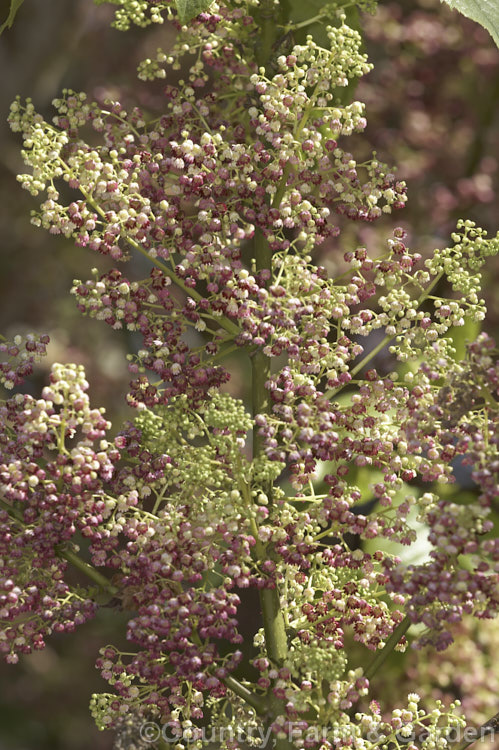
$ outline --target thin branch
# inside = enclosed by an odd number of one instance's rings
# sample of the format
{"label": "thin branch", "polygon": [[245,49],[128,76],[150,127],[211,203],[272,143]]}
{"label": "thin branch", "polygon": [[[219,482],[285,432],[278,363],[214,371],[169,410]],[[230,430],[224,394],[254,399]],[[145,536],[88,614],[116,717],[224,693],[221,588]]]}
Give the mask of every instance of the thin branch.
{"label": "thin branch", "polygon": [[[493,738],[494,734],[499,730],[499,712],[493,717],[477,728],[473,729],[473,737],[470,739],[465,739],[455,750],[465,750],[479,740],[480,740],[489,735]],[[465,731],[465,735],[469,731],[469,727]]]}
{"label": "thin branch", "polygon": [[[376,357],[378,353],[384,349],[390,342],[402,334],[396,334],[394,335],[386,335],[379,344],[375,347],[355,366],[350,371],[350,375],[353,377],[367,365],[370,361]],[[440,272],[433,280],[426,289],[420,296],[417,302],[417,309],[426,301],[426,299],[430,296],[431,292],[443,277],[445,272]],[[342,385],[325,392],[325,397],[332,398],[346,386]]]}
{"label": "thin branch", "polygon": [[[142,246],[131,237],[127,236],[125,238],[128,243],[154,265],[162,270],[164,274],[170,278],[173,282],[189,296],[198,302],[202,299],[202,295],[198,292],[185,284],[176,274],[157,258],[153,258]],[[104,211],[89,192],[85,190],[85,188],[80,185],[78,189],[86,200],[102,218],[106,219],[106,215]],[[239,327],[235,323],[224,316],[220,316],[218,322],[220,326],[233,335],[237,335],[240,331]],[[61,159],[59,160],[69,172],[69,166]]]}
{"label": "thin branch", "polygon": [[80,571],[110,595],[114,596],[118,593],[119,589],[110,583],[110,581],[90,564],[84,561],[75,553],[68,550],[61,549],[56,551],[56,554],[60,557],[64,559]]}
{"label": "thin branch", "polygon": [[223,681],[226,686],[233,692],[241,698],[248,704],[254,708],[257,714],[262,715],[266,714],[266,702],[264,698],[253,693],[235,678],[229,675]]}
{"label": "thin branch", "polygon": [[382,665],[390,654],[395,648],[404,634],[405,634],[411,625],[411,621],[407,615],[399,624],[392,633],[385,645],[376,655],[364,672],[365,677],[371,679]]}
{"label": "thin branch", "polygon": [[[260,599],[265,637],[266,652],[270,660],[277,665],[281,665],[287,656],[288,651],[286,629],[283,613],[281,608],[279,587],[271,589],[267,587],[260,591]],[[260,413],[267,414],[271,413],[271,406],[269,392],[265,385],[270,376],[270,359],[266,357],[262,350],[258,349],[251,357],[252,375],[252,398],[253,416]],[[255,263],[257,271],[272,270],[272,256],[269,244],[259,229],[255,231],[254,243]],[[275,696],[271,687],[268,696],[268,703],[271,715],[275,717],[285,713],[283,702]],[[264,454],[264,444],[256,425],[253,425],[253,460]],[[285,739],[277,738],[274,750],[290,750],[291,743]],[[265,491],[272,503],[272,487],[270,481],[260,489]],[[258,543],[258,529],[255,529],[256,539]],[[264,548],[263,555],[267,554]]]}
{"label": "thin branch", "polygon": [[[112,585],[108,579],[90,564],[84,561],[74,552],[56,546],[55,551],[57,556],[64,559],[80,571],[100,587],[104,591],[114,597],[119,591],[116,587]],[[0,498],[0,507],[4,509],[10,517],[14,519],[23,526],[25,526],[23,517],[21,512],[3,499]]]}

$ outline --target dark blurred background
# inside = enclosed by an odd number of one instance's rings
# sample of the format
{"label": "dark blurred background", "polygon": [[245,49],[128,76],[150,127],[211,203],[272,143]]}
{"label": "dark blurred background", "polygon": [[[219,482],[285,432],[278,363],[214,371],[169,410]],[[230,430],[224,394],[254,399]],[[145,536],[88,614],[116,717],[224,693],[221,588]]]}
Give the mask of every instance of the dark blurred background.
{"label": "dark blurred background", "polygon": [[[360,242],[377,256],[394,226],[401,225],[409,231],[411,247],[425,253],[447,242],[458,218],[471,218],[493,233],[499,225],[498,199],[499,123],[499,54],[487,32],[435,0],[407,0],[383,4],[375,17],[364,16],[361,22],[366,31],[366,47],[376,68],[358,86],[355,97],[367,103],[368,130],[351,148],[358,161],[375,148],[380,159],[398,167],[398,175],[409,182],[409,201],[406,209],[375,224],[347,228],[336,243],[320,250],[320,260],[333,272],[341,266],[341,253]],[[124,401],[127,382],[125,355],[130,345],[125,334],[111,330],[102,322],[82,318],[69,294],[73,278],[88,279],[93,266],[104,268],[101,258],[30,225],[29,216],[36,203],[16,182],[16,173],[24,171],[18,134],[11,134],[5,121],[14,95],[31,96],[39,112],[51,118],[51,101],[64,86],[96,96],[110,95],[161,107],[161,86],[135,83],[136,64],[160,46],[167,47],[174,36],[167,26],[121,33],[110,28],[112,6],[95,7],[90,0],[25,0],[12,27],[0,39],[0,329],[5,336],[34,330],[51,336],[48,358],[32,380],[33,394],[39,390],[52,361],[69,361],[86,365],[94,406],[105,405],[115,426],[130,415]],[[112,747],[112,735],[97,733],[87,710],[90,694],[108,689],[93,667],[99,646],[116,641],[124,619],[116,610],[106,610],[71,636],[54,637],[45,650],[24,659],[16,666],[0,665],[0,750],[106,750]],[[499,644],[498,626],[488,624],[481,648],[470,649],[461,673],[480,675],[481,685],[467,684],[458,689],[475,693],[470,719],[485,719],[490,697],[499,695],[499,680],[490,657]],[[477,641],[468,626],[461,641],[440,658],[439,667],[424,673],[430,690],[443,697],[453,694],[452,665],[463,652],[464,644]],[[484,327],[493,334],[499,318],[498,259],[491,259],[485,273],[485,291],[490,313]],[[243,365],[234,360],[233,392],[240,392],[244,384]],[[417,681],[420,670],[411,662],[406,669]],[[0,3],[0,20],[7,16],[8,2]],[[478,690],[485,694],[476,704]]]}

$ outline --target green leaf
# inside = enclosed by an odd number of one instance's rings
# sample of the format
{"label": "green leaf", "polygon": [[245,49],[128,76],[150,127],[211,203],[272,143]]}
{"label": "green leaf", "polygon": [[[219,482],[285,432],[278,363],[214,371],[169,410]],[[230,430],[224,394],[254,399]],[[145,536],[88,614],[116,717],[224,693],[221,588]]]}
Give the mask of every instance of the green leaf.
{"label": "green leaf", "polygon": [[184,25],[194,18],[209,7],[212,4],[213,0],[175,0],[175,4],[180,22]]}
{"label": "green leaf", "polygon": [[482,25],[492,36],[497,46],[499,47],[499,4],[498,0],[444,0],[450,7],[457,10],[467,17]]}
{"label": "green leaf", "polygon": [[11,28],[13,24],[16,15],[24,0],[11,0],[9,13],[7,18],[0,28],[0,36],[6,28]]}
{"label": "green leaf", "polygon": [[448,336],[451,340],[452,344],[456,351],[456,353],[453,358],[457,363],[466,358],[467,343],[474,342],[480,332],[481,323],[470,318],[465,318],[464,325],[459,327],[455,326],[450,329]]}

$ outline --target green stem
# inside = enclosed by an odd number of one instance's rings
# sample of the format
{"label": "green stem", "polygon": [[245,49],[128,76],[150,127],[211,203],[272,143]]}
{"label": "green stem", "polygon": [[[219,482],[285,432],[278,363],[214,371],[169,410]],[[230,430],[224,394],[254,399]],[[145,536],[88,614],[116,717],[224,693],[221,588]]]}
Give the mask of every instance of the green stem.
{"label": "green stem", "polygon": [[[281,609],[279,588],[270,589],[263,589],[260,593],[260,600],[262,611],[266,649],[269,659],[277,666],[281,665],[287,656],[287,640],[284,617]],[[271,410],[270,398],[269,393],[265,385],[270,376],[270,359],[259,349],[251,356],[252,368],[252,396],[253,414],[269,414]],[[272,271],[272,260],[270,247],[260,230],[256,230],[254,240],[254,248],[256,271],[267,270]],[[271,686],[269,694],[269,703],[270,715],[274,718],[280,715],[285,715],[284,703],[275,696]],[[253,432],[253,460],[263,455],[263,441],[255,426]],[[275,750],[289,750],[290,744],[287,739],[276,739]],[[271,485],[263,488],[272,503],[271,490]]]}
{"label": "green stem", "polygon": [[[312,17],[307,20],[297,23],[289,23],[285,28],[285,32],[296,31],[306,27],[313,24],[318,23],[324,22],[325,25],[328,14],[326,10]],[[351,7],[355,7],[357,3],[353,2],[347,2],[343,3],[337,3],[336,10],[345,10]]]}
{"label": "green stem", "polygon": [[304,28],[315,23],[321,22],[325,17],[325,13],[320,13],[304,21],[297,23],[291,23],[285,28],[286,32],[295,31],[300,30],[298,29]]}
{"label": "green stem", "polygon": [[[384,349],[386,345],[396,337],[394,336],[386,335],[379,344],[370,351],[350,372],[352,378],[369,363],[372,359],[376,357],[378,353]],[[326,391],[324,395],[328,398],[332,398],[346,386],[342,385],[333,389]]]}
{"label": "green stem", "polygon": [[216,354],[210,357],[210,365],[219,360],[223,359],[227,356],[235,351],[241,350],[239,344],[234,344],[221,350]]}
{"label": "green stem", "polygon": [[0,507],[4,509],[8,514],[12,518],[13,518],[19,522],[24,525],[22,514],[18,510],[2,499],[0,499]]}
{"label": "green stem", "polygon": [[272,208],[279,208],[283,197],[285,193],[287,185],[287,181],[291,171],[291,166],[289,162],[284,167],[283,173],[272,201]]}
{"label": "green stem", "polygon": [[279,667],[287,656],[287,639],[283,614],[280,607],[280,599],[278,589],[266,589],[261,592],[261,600],[264,622],[264,627],[266,646],[268,657]]}
{"label": "green stem", "polygon": [[370,664],[364,671],[364,675],[370,680],[376,673],[399,642],[402,637],[407,631],[411,625],[411,621],[407,615],[399,624],[392,633],[385,645],[376,655]]}
{"label": "green stem", "polygon": [[[270,359],[265,356],[261,349],[257,349],[251,357],[252,369],[252,394],[253,416],[257,414],[269,414],[271,410],[269,392],[264,385],[270,377]],[[257,271],[266,270],[271,271],[272,261],[270,247],[260,229],[255,229],[254,245],[255,265]],[[253,454],[254,458],[263,453],[263,441],[255,426],[253,433]]]}
{"label": "green stem", "polygon": [[80,571],[107,593],[114,596],[118,593],[119,589],[110,583],[108,579],[91,565],[83,560],[75,553],[68,550],[61,549],[57,551],[58,556],[64,559]]}
{"label": "green stem", "polygon": [[[400,334],[393,335],[386,335],[380,343],[372,350],[354,367],[349,371],[352,378],[368,364],[383,349]],[[418,308],[423,304],[430,295],[432,291],[439,282],[443,276],[444,272],[438,274],[418,300],[417,307]],[[326,391],[325,396],[329,398],[333,397],[346,386],[340,386],[332,390]]]}
{"label": "green stem", "polygon": [[386,335],[381,342],[362,359],[350,372],[350,373],[353,378],[357,373],[363,369],[365,365],[379,353],[395,336]]}
{"label": "green stem", "polygon": [[256,50],[256,60],[259,66],[266,67],[271,57],[272,51],[272,47],[274,43],[276,35],[276,27],[274,15],[274,5],[273,0],[264,0],[261,10],[257,19],[260,27],[260,34]]}
{"label": "green stem", "polygon": [[[283,174],[280,180],[276,191],[272,200],[271,205],[274,208],[279,208],[287,186],[287,181],[291,171],[291,165],[289,162],[284,166]],[[316,86],[313,93],[294,134],[295,139],[298,140],[309,119],[311,113],[315,108],[315,99],[318,87]]]}
{"label": "green stem", "polygon": [[[152,258],[144,248],[132,238],[127,236],[126,241],[136,250],[149,260],[152,264],[161,269],[163,273],[167,276],[183,291],[194,300],[199,301],[203,298],[201,294],[195,290],[189,287],[170,269],[166,265],[156,258]],[[80,184],[79,189],[85,199],[102,218],[106,219],[106,214],[89,192],[87,192]],[[220,326],[233,335],[239,334],[240,330],[238,326],[230,320],[221,316],[218,322]],[[62,160],[60,161],[69,172],[69,166]]]}
{"label": "green stem", "polygon": [[[252,363],[252,393],[253,415],[269,413],[270,399],[269,392],[264,386],[270,376],[270,363],[268,358],[258,349],[251,357]],[[263,450],[263,440],[255,425],[253,433],[253,456],[256,457],[262,454]]]}
{"label": "green stem", "polygon": [[[258,714],[263,715],[266,713],[266,703],[263,697],[253,693],[241,683],[233,675],[229,675],[223,679],[223,683],[233,692],[245,701],[249,705],[253,707]],[[191,635],[192,640],[197,646],[202,647],[202,643],[201,639],[195,630]]]}
{"label": "green stem", "polygon": [[417,308],[419,308],[430,295],[433,290],[438,284],[444,275],[444,271],[442,271],[436,275],[436,276],[423,293],[418,300]]}
{"label": "green stem", "polygon": [[253,693],[249,690],[233,676],[229,675],[223,681],[226,686],[233,692],[245,701],[246,703],[254,708],[257,714],[262,715],[266,713],[266,702],[264,698]]}
{"label": "green stem", "polygon": [[[56,548],[56,552],[57,556],[64,559],[83,573],[95,583],[104,591],[110,595],[114,596],[118,593],[118,589],[110,583],[108,579],[91,565],[80,558],[76,553],[60,548]],[[4,509],[10,517],[14,519],[23,526],[25,526],[22,513],[4,500],[0,498],[0,507]]]}
{"label": "green stem", "polygon": [[[200,293],[188,286],[172,271],[164,264],[156,258],[152,258],[146,250],[138,243],[131,238],[127,236],[126,241],[157,267],[161,269],[165,275],[169,277],[177,286],[189,296],[199,302],[203,297]],[[230,320],[223,316],[216,320],[222,328],[233,335],[239,334],[240,330],[238,326]]]}

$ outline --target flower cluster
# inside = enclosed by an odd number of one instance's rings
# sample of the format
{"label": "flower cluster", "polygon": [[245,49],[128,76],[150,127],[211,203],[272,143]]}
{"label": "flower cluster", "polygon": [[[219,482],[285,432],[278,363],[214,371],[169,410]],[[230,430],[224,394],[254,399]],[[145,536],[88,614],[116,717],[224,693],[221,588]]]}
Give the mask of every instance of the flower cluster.
{"label": "flower cluster", "polygon": [[[113,288],[113,294],[105,293],[101,314],[114,326],[120,320],[144,331],[143,366],[157,371],[165,382],[174,380],[179,367],[185,369],[180,382],[195,380],[191,387],[206,390],[225,382],[222,368],[203,368],[198,352],[191,354],[179,341],[189,320],[201,333],[210,322],[233,337],[239,333],[239,320],[250,328],[253,310],[261,306],[267,278],[264,274],[250,276],[243,266],[241,244],[260,233],[272,250],[304,253],[339,230],[331,219],[332,209],[351,218],[373,219],[392,206],[403,206],[406,188],[377,159],[358,165],[350,153],[341,148],[336,141],[366,126],[361,103],[340,106],[333,92],[369,69],[360,50],[360,36],[343,23],[328,29],[329,51],[311,41],[293,48],[290,55],[277,59],[280,71],[269,80],[262,68],[248,77],[251,67],[233,73],[242,83],[230,108],[245,110],[244,125],[219,122],[219,98],[224,97],[221,79],[206,101],[196,98],[194,87],[166,91],[170,112],[148,127],[141,111],[126,112],[118,102],[109,102],[105,109],[70,91],[54,103],[58,112],[54,126],[43,121],[34,111],[32,102],[13,104],[10,119],[11,127],[24,133],[25,159],[34,172],[19,179],[35,196],[46,189],[46,198],[33,219],[34,223],[117,260],[127,259],[130,247],[152,259],[156,269],[152,285],[162,289],[157,325],[151,325],[154,294],[126,292],[128,281],[113,271],[91,294]],[[189,294],[185,304],[172,319],[172,302],[165,287],[172,281]],[[153,385],[140,378],[133,398],[151,405],[159,400]],[[87,122],[103,137],[105,146],[90,147],[77,135]],[[56,181],[64,181],[83,196],[64,206]],[[255,344],[268,337],[267,327],[258,321]],[[91,293],[79,282],[74,293],[85,298]],[[172,351],[175,344],[179,358],[170,363],[166,350]],[[96,300],[80,302],[94,315]],[[257,142],[248,144],[247,130],[257,132]],[[207,355],[217,354],[217,340],[210,342]],[[238,344],[248,344],[248,335],[237,337]],[[118,305],[117,292],[122,312],[107,312]],[[205,63],[209,68],[213,62],[207,53]],[[160,319],[168,312],[168,324]],[[211,43],[204,40],[206,54]]]}
{"label": "flower cluster", "polygon": [[[107,727],[127,710],[169,718],[182,714],[185,719],[202,718],[206,698],[225,695],[224,680],[241,660],[240,650],[221,658],[217,645],[220,640],[236,645],[242,642],[235,617],[240,597],[229,589],[267,583],[250,556],[255,540],[249,533],[249,523],[244,513],[243,479],[251,470],[241,451],[249,421],[242,405],[221,394],[194,412],[185,396],[174,399],[165,412],[143,410],[135,422],[115,439],[127,464],[120,469],[112,486],[116,498],[111,515],[92,538],[92,562],[116,570],[113,580],[125,602],[137,614],[128,623],[127,638],[141,649],[130,659],[111,647],[104,649],[98,667],[120,697],[97,696],[91,708],[99,726]],[[242,492],[233,488],[240,484]],[[118,544],[124,537],[126,545]]]}
{"label": "flower cluster", "polygon": [[32,374],[34,364],[40,361],[46,353],[46,348],[50,338],[45,334],[39,335],[29,334],[24,337],[20,335],[15,335],[12,341],[8,341],[1,337],[0,346],[0,352],[3,357],[4,361],[0,362],[0,381],[5,388],[9,390],[21,384],[28,376]]}
{"label": "flower cluster", "polygon": [[[265,321],[277,323],[274,328],[275,343],[263,349],[270,358],[287,351],[289,362],[267,383],[273,403],[272,414],[257,417],[270,457],[288,461],[299,485],[307,482],[318,460],[337,461],[335,484],[349,473],[349,464],[384,468],[389,483],[414,479],[418,465],[405,447],[396,455],[397,442],[406,443],[396,428],[405,424],[411,408],[410,395],[418,396],[427,375],[410,373],[405,384],[397,384],[397,373],[381,379],[374,369],[368,370],[351,397],[342,402],[332,398],[350,383],[365,361],[356,359],[365,351],[356,338],[384,329],[384,344],[392,343],[391,350],[403,363],[424,355],[429,362],[439,361],[440,371],[452,364],[452,354],[441,337],[453,326],[463,325],[466,317],[479,321],[484,315],[483,306],[477,295],[478,274],[468,271],[467,266],[475,270],[498,249],[498,239],[487,240],[467,221],[463,235],[455,234],[455,247],[437,253],[420,269],[421,255],[409,253],[401,239],[401,230],[389,243],[389,252],[379,260],[369,259],[364,247],[346,256],[353,266],[351,278],[343,285],[323,277],[324,273],[290,256],[276,263],[281,284],[269,287],[269,295],[276,297],[274,314],[266,310]],[[437,281],[446,276],[461,296],[447,300],[429,295]],[[384,286],[387,293],[378,297],[379,313],[371,299]],[[434,316],[422,307],[430,299],[434,299]],[[382,435],[376,413],[385,414]],[[440,467],[434,479],[445,474],[445,467]],[[336,332],[336,343],[330,341]]]}
{"label": "flower cluster", "polygon": [[[440,631],[437,641],[439,648],[445,648],[452,639],[449,632],[442,632],[446,622],[457,622],[466,612],[489,618],[496,616],[499,601],[497,575],[499,568],[499,541],[490,536],[494,524],[490,517],[492,503],[498,495],[498,421],[499,415],[496,398],[498,394],[498,364],[493,360],[494,343],[485,333],[469,346],[468,358],[450,371],[443,359],[420,366],[422,375],[417,393],[422,401],[411,404],[411,411],[404,428],[409,450],[420,457],[419,470],[427,480],[434,480],[446,465],[450,481],[452,464],[462,458],[463,463],[473,466],[472,477],[482,491],[476,502],[464,504],[426,494],[422,498],[422,516],[429,529],[429,540],[433,546],[431,562],[415,566],[398,565],[392,568],[390,587],[408,596],[407,604],[412,616],[421,620],[434,631]],[[447,383],[436,390],[432,384],[443,380]]]}
{"label": "flower cluster", "polygon": [[[447,651],[433,654],[432,659],[422,659],[420,651],[409,654],[405,672],[409,690],[411,684],[417,683],[426,706],[433,707],[436,700],[442,700],[447,706],[452,700],[457,691],[462,695],[462,709],[468,720],[479,725],[488,720],[495,711],[494,697],[497,693],[498,676],[494,666],[499,634],[496,620],[477,620],[467,615],[453,630],[454,642]],[[393,697],[393,705],[397,704],[401,690],[398,683],[396,693]],[[383,687],[389,691],[391,687],[387,684]]]}
{"label": "flower cluster", "polygon": [[0,640],[0,650],[10,662],[16,662],[19,654],[44,647],[44,637],[52,632],[71,631],[94,614],[96,604],[82,587],[71,587],[65,580],[68,544],[78,530],[92,529],[108,512],[103,484],[111,477],[119,454],[104,439],[109,426],[100,409],[91,409],[86,391],[89,387],[81,367],[53,365],[50,385],[45,388],[40,399],[18,393],[0,407],[2,430],[0,438],[0,515],[1,521],[0,542],[2,555],[0,613],[6,625]]}
{"label": "flower cluster", "polygon": [[129,30],[131,23],[141,27],[145,27],[153,23],[161,25],[164,21],[161,11],[165,10],[169,11],[171,16],[171,9],[174,4],[171,0],[93,0],[98,6],[106,2],[111,2],[120,7],[116,10],[113,25],[118,29],[122,31]]}
{"label": "flower cluster", "polygon": [[[179,70],[184,53],[195,53],[185,80],[164,87],[164,107],[158,117],[115,101],[98,103],[67,89],[55,103],[56,117],[48,124],[29,102],[12,104],[10,125],[24,136],[24,159],[31,171],[18,179],[41,202],[32,222],[122,264],[138,256],[152,268],[145,279],[136,280],[137,264],[75,280],[72,291],[81,312],[133,333],[138,347],[129,355],[131,420],[111,443],[103,413],[90,407],[82,368],[56,365],[40,400],[17,394],[0,408],[2,569],[0,612],[8,624],[0,647],[12,662],[53,631],[68,630],[91,615],[100,599],[97,591],[71,586],[64,578],[69,561],[129,613],[126,636],[134,651],[104,646],[96,665],[113,692],[92,696],[91,712],[100,728],[131,726],[147,717],[168,724],[201,747],[200,722],[217,720],[225,726],[270,727],[282,748],[295,721],[304,730],[330,726],[327,738],[294,738],[294,747],[345,747],[333,727],[351,734],[346,744],[364,750],[414,736],[422,748],[446,747],[445,733],[462,722],[439,704],[427,715],[416,695],[384,721],[379,706],[353,713],[369,692],[369,670],[351,667],[349,643],[371,651],[407,647],[409,622],[422,624],[415,644],[447,647],[452,625],[468,614],[490,619],[496,614],[498,545],[492,537],[491,505],[498,493],[497,403],[499,375],[493,340],[482,334],[460,358],[449,337],[455,328],[484,320],[480,269],[499,247],[470,221],[459,221],[452,244],[426,258],[408,248],[406,231],[397,227],[379,256],[362,246],[344,253],[343,272],[334,279],[311,258],[319,244],[334,246],[346,220],[372,221],[405,205],[406,185],[375,157],[358,163],[344,141],[367,127],[363,103],[345,103],[349,84],[370,70],[358,32],[348,26],[341,10],[334,10],[323,47],[311,34],[290,39],[286,24],[269,32],[270,2],[214,3],[180,32],[174,49],[140,65],[141,79],[165,78],[167,68]],[[222,360],[237,350],[252,363],[252,413],[223,389],[230,375]],[[175,19],[172,3],[118,0],[117,27]],[[258,591],[263,615],[251,655],[246,647],[241,603],[249,587]],[[417,522],[428,532],[429,558],[414,562],[385,550],[386,543],[408,546],[417,538]],[[471,498],[448,495],[459,460],[480,488]],[[80,531],[91,566],[68,543]],[[4,376],[15,386],[20,376],[9,362]],[[20,343],[3,347],[9,357],[18,356]],[[258,670],[254,681],[243,667]],[[376,357],[386,348],[388,362]]]}

